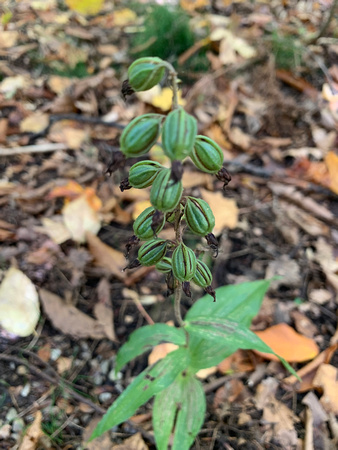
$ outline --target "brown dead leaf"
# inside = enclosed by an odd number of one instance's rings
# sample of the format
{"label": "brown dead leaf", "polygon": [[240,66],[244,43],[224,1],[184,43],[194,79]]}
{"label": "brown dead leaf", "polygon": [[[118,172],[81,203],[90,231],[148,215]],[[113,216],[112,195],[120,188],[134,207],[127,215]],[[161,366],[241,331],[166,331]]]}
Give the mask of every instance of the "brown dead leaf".
{"label": "brown dead leaf", "polygon": [[327,364],[329,363],[332,357],[338,348],[338,344],[336,342],[335,344],[326,349],[322,352],[312,361],[298,371],[297,370],[297,375],[302,379],[300,383],[295,376],[291,375],[282,380],[286,387],[290,387],[298,392],[305,392],[313,388],[313,380],[320,365],[324,363]]}
{"label": "brown dead leaf", "polygon": [[105,332],[108,339],[115,341],[117,340],[114,330],[114,320],[112,307],[111,300],[110,289],[110,285],[106,278],[102,278],[97,288],[99,302],[95,304],[94,309],[94,314],[99,322],[102,326]]}
{"label": "brown dead leaf", "polygon": [[85,338],[102,339],[106,337],[106,335],[101,324],[96,320],[85,314],[74,306],[66,304],[63,299],[51,292],[44,289],[39,289],[40,297],[44,310],[54,327],[62,332],[71,336],[76,339]]}
{"label": "brown dead leaf", "polygon": [[283,449],[289,449],[296,448],[297,440],[297,434],[294,428],[295,423],[299,422],[299,418],[284,404],[278,401],[275,396],[278,385],[278,381],[271,377],[264,380],[257,386],[255,398],[257,407],[263,410],[263,419],[265,423],[269,423],[274,426],[267,432],[274,435]]}
{"label": "brown dead leaf", "polygon": [[123,444],[113,445],[112,449],[117,450],[149,450],[149,448],[145,443],[142,437],[141,433],[137,433],[132,436],[131,437],[126,439]]}
{"label": "brown dead leaf", "polygon": [[313,380],[313,384],[314,386],[323,390],[323,394],[320,400],[321,403],[326,412],[329,413],[338,414],[338,369],[330,364],[321,364]]}
{"label": "brown dead leaf", "polygon": [[313,338],[316,334],[318,331],[318,329],[314,323],[304,314],[299,311],[295,310],[290,312],[290,314],[292,318],[295,322],[295,327],[298,332],[305,336],[309,338]]}
{"label": "brown dead leaf", "polygon": [[56,362],[57,370],[58,373],[61,374],[70,370],[72,366],[73,360],[73,359],[68,357],[60,356],[57,360]]}
{"label": "brown dead leaf", "polygon": [[37,354],[42,361],[47,362],[48,362],[51,356],[51,345],[48,343],[41,347],[40,347],[37,353]]}
{"label": "brown dead leaf", "polygon": [[82,438],[83,449],[84,448],[87,450],[112,450],[112,444],[109,431],[104,433],[100,436],[95,439],[95,440],[88,442],[94,430],[101,419],[101,417],[94,417],[89,423],[84,430]]}
{"label": "brown dead leaf", "polygon": [[255,367],[252,361],[248,356],[248,352],[243,350],[238,350],[230,356],[225,359],[217,366],[219,371],[224,374],[253,371]]}
{"label": "brown dead leaf", "polygon": [[[281,323],[268,328],[263,331],[255,331],[255,334],[258,336],[280,356],[289,362],[303,362],[312,359],[318,355],[319,351],[318,347],[315,341],[296,332],[295,330],[285,323]],[[255,350],[255,352],[263,356],[267,359],[278,361],[278,358],[274,355],[261,352]]]}
{"label": "brown dead leaf", "polygon": [[126,277],[126,273],[121,271],[126,267],[127,263],[125,257],[122,252],[116,250],[109,246],[105,244],[97,237],[93,234],[87,231],[86,238],[88,243],[89,249],[95,260],[95,264],[106,269],[116,277],[120,280],[124,280]]}
{"label": "brown dead leaf", "polygon": [[236,402],[241,403],[249,396],[251,396],[248,390],[244,385],[242,381],[237,379],[229,379],[225,384],[216,391],[213,403],[213,409],[221,408],[224,404]]}
{"label": "brown dead leaf", "polygon": [[41,437],[45,435],[44,434],[41,428],[42,418],[42,414],[40,410],[39,409],[36,413],[35,418],[33,422],[30,426],[26,432],[20,445],[19,450],[34,450],[39,446],[39,442]]}

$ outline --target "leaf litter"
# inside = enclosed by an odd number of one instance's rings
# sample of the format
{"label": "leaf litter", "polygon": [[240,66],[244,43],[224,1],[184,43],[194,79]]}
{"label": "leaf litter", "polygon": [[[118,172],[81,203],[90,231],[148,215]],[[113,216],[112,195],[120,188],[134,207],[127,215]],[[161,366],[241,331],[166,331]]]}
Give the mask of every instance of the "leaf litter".
{"label": "leaf litter", "polygon": [[[146,97],[136,96],[124,103],[119,92],[129,64],[135,57],[132,37],[141,31],[146,12],[138,13],[126,2],[111,3],[89,0],[64,2],[27,0],[16,3],[5,1],[0,15],[0,214],[1,272],[0,303],[6,302],[6,312],[1,317],[0,356],[12,357],[11,365],[0,369],[0,374],[11,390],[0,413],[0,445],[15,446],[23,435],[21,422],[7,419],[20,413],[32,434],[29,448],[38,448],[41,428],[60,449],[86,442],[74,420],[85,429],[93,429],[95,407],[101,414],[147,363],[146,357],[138,359],[119,379],[114,376],[114,358],[119,347],[134,329],[152,321],[168,322],[172,317],[163,277],[150,268],[123,271],[135,254],[125,257],[125,244],[132,231],[132,219],[149,199],[149,192],[133,190],[120,193],[117,188],[128,168],[107,178],[104,174],[119,143],[120,130],[134,117],[142,113],[167,111],[171,93],[168,85],[158,87]],[[253,352],[240,350],[219,365],[200,373],[209,397],[208,417],[200,437],[200,447],[247,448],[253,440],[264,446],[320,448],[323,442],[337,443],[336,367],[337,363],[337,178],[337,49],[331,38],[338,20],[334,17],[326,32],[311,43],[334,1],[319,1],[305,7],[302,2],[272,2],[184,1],[178,2],[187,13],[196,42],[180,54],[170,56],[182,75],[180,99],[199,122],[199,132],[215,139],[222,148],[232,181],[223,193],[222,184],[209,175],[196,172],[187,160],[183,182],[188,195],[200,195],[214,205],[220,253],[214,261],[200,242],[195,243],[211,262],[215,287],[282,274],[282,279],[275,283],[252,327],[258,333],[274,332],[272,340],[282,346],[287,360],[291,361],[290,350],[297,350],[304,360],[293,363],[303,382],[286,376],[279,363]],[[105,436],[101,448],[147,448],[152,445],[149,416],[133,430],[126,423],[113,438]],[[52,401],[51,385],[41,374],[41,370],[61,370],[79,394],[62,406],[63,393],[55,391],[54,416],[50,412]],[[9,303],[17,325],[24,310],[24,334],[15,340],[6,331]],[[28,382],[31,392],[28,398],[18,394]],[[15,272],[21,279],[7,284],[8,275]],[[40,321],[37,296],[28,293],[39,292],[42,309]],[[14,358],[22,358],[32,370],[28,371]],[[78,405],[89,408],[86,414],[75,412]],[[185,309],[191,305],[190,299],[183,299]],[[298,337],[290,346],[287,336]],[[86,396],[96,399],[87,406]],[[150,157],[159,158],[154,147]],[[193,299],[203,294],[195,289]]]}

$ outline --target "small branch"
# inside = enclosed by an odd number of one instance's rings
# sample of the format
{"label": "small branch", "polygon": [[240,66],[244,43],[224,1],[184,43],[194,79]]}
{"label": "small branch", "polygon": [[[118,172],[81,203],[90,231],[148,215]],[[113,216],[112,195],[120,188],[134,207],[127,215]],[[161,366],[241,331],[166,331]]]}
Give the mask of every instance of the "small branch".
{"label": "small branch", "polygon": [[47,144],[31,145],[20,147],[15,147],[10,149],[0,148],[0,156],[9,156],[28,153],[39,153],[52,152],[62,150],[67,150],[69,147],[62,143],[45,143]]}

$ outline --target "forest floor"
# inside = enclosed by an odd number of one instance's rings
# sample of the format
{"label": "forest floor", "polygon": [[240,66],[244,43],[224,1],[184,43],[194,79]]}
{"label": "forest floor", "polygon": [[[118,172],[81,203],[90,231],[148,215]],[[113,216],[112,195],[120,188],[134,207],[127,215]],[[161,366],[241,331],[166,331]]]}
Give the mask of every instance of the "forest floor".
{"label": "forest floor", "polygon": [[[121,130],[135,116],[148,112],[168,113],[173,93],[168,85],[123,100],[120,90],[129,65],[143,50],[169,60],[176,68],[182,81],[182,105],[198,119],[199,133],[211,137],[222,147],[226,166],[233,178],[225,190],[215,176],[199,172],[186,160],[183,182],[186,193],[207,199],[216,217],[215,234],[220,243],[217,259],[208,253],[203,241],[186,232],[187,244],[204,252],[213,274],[213,287],[280,276],[271,285],[258,316],[253,320],[252,331],[264,330],[283,322],[317,346],[315,358],[296,340],[291,345],[282,328],[275,335],[284,356],[303,377],[301,385],[291,382],[282,364],[250,351],[239,351],[222,364],[201,375],[207,398],[207,416],[193,449],[335,449],[338,444],[338,356],[337,351],[338,235],[338,35],[338,20],[335,14],[324,28],[335,1],[321,0],[310,2],[181,1],[181,14],[190,31],[163,27],[163,36],[152,30],[151,9],[141,2],[106,2],[96,14],[86,16],[56,0],[2,1],[0,28],[0,281],[14,268],[11,291],[0,286],[0,420],[0,449],[154,449],[151,402],[140,409],[134,417],[90,444],[86,442],[99,419],[117,397],[148,364],[148,355],[137,358],[116,378],[113,371],[116,353],[132,331],[148,323],[175,320],[164,276],[150,267],[126,270],[125,245],[132,232],[133,219],[149,204],[149,190],[129,190],[120,193],[119,185],[136,159],[127,160],[126,166],[110,176],[106,173],[114,152],[118,149]],[[16,299],[26,297],[30,281],[38,290],[42,313],[34,334],[18,338],[6,328],[9,301],[14,312]],[[42,412],[41,433],[24,441],[28,425],[39,418]],[[193,289],[193,299],[182,298],[183,313],[204,292]],[[157,145],[150,153],[152,159],[168,164]],[[304,356],[296,361],[291,355],[296,346]],[[162,54],[157,54],[153,44],[162,40]],[[163,232],[168,240],[173,236],[169,226]],[[14,314],[27,314],[19,304]],[[158,5],[155,14],[164,13]]]}

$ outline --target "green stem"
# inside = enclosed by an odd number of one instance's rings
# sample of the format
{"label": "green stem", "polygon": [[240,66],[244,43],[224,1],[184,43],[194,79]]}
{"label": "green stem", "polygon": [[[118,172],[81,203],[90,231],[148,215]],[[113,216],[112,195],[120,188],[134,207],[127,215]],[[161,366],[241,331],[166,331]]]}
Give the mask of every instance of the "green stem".
{"label": "green stem", "polygon": [[183,327],[184,323],[182,318],[180,306],[181,297],[182,285],[180,282],[177,282],[177,284],[175,288],[174,310],[175,316],[177,322],[180,327]]}
{"label": "green stem", "polygon": [[172,86],[173,92],[173,102],[172,100],[173,105],[173,109],[177,109],[179,107],[178,102],[178,92],[179,88],[178,87],[178,80],[177,73],[174,68],[171,64],[166,62],[166,64],[165,64],[169,72],[169,78]]}

